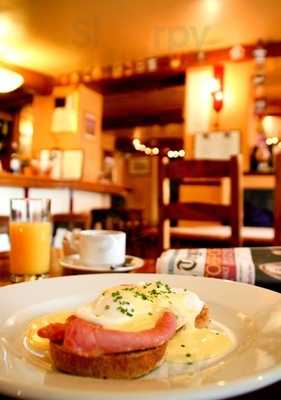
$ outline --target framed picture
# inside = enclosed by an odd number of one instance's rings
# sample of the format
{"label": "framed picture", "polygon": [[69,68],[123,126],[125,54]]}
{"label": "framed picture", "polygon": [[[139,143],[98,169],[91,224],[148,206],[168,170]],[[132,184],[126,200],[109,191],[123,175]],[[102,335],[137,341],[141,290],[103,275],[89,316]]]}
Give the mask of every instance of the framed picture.
{"label": "framed picture", "polygon": [[128,170],[131,175],[146,175],[150,173],[150,158],[148,157],[134,157],[134,156],[128,159]]}
{"label": "framed picture", "polygon": [[83,172],[84,154],[82,150],[78,149],[63,150],[59,149],[43,149],[40,153],[39,163],[37,167],[41,174],[46,174],[46,171],[50,170],[50,174],[49,174],[52,179],[63,179],[78,180],[82,178]]}
{"label": "framed picture", "polygon": [[93,113],[89,112],[85,112],[84,115],[84,128],[85,136],[88,138],[92,138],[95,136],[96,132],[96,118]]}
{"label": "framed picture", "polygon": [[240,132],[235,130],[229,131],[223,131],[200,133],[195,134],[195,159],[211,159],[228,160],[233,155],[240,154]]}
{"label": "framed picture", "polygon": [[65,150],[63,151],[62,162],[62,171],[61,175],[62,179],[78,180],[82,178],[83,172],[84,154],[82,150]]}

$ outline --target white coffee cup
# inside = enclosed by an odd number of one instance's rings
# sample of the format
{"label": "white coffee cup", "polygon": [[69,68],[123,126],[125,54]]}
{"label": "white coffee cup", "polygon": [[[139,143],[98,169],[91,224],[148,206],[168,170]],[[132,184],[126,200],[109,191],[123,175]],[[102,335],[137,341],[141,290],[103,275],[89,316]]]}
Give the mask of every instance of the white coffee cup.
{"label": "white coffee cup", "polygon": [[106,230],[85,230],[80,232],[78,248],[79,248],[80,259],[83,264],[87,266],[94,266],[119,265],[124,263],[126,252],[126,234],[120,231]]}

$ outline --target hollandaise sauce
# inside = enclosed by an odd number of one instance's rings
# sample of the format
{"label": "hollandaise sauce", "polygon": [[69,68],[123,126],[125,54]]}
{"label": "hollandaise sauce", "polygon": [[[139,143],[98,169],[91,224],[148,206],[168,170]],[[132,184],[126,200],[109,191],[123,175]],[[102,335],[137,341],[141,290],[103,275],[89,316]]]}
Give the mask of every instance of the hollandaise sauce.
{"label": "hollandaise sauce", "polygon": [[201,363],[203,361],[214,360],[220,358],[225,355],[233,349],[235,345],[234,339],[230,333],[223,330],[222,329],[218,330],[210,328],[204,328],[200,329],[187,327],[184,327],[169,341],[166,352],[166,361],[173,363],[178,363],[190,365]]}
{"label": "hollandaise sauce", "polygon": [[28,354],[34,358],[49,362],[49,339],[41,338],[37,333],[39,329],[51,323],[62,323],[72,314],[69,310],[64,312],[54,313],[47,315],[45,315],[33,320],[28,326],[24,334],[23,343],[24,347]]}

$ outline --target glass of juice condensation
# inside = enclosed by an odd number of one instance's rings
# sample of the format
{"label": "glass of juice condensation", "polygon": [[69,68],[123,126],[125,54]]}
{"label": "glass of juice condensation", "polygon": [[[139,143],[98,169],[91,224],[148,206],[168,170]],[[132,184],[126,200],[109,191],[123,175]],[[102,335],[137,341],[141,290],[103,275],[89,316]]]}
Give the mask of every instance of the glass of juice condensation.
{"label": "glass of juice condensation", "polygon": [[9,228],[9,233],[11,245],[10,260],[10,278],[12,282],[20,282],[34,280],[41,278],[47,277],[50,269],[51,244],[52,236],[52,229],[50,209],[50,200],[46,199],[11,199],[10,219]]}

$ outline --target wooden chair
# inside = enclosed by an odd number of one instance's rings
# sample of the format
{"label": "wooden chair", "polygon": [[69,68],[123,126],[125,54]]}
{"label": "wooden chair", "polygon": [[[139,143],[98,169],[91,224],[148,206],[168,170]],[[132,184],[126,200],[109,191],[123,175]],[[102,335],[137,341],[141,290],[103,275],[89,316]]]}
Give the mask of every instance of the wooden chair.
{"label": "wooden chair", "polygon": [[[170,247],[170,238],[178,237],[192,242],[200,240],[201,242],[208,241],[214,242],[218,241],[225,245],[226,242],[233,246],[241,246],[241,230],[243,218],[242,173],[242,163],[241,156],[233,156],[229,161],[215,160],[178,160],[170,161],[166,158],[160,159],[159,172],[159,186],[158,190],[159,200],[159,229],[160,249],[166,249]],[[178,189],[182,184],[186,186],[186,178],[190,178],[195,179],[200,182],[200,179],[221,179],[226,177],[230,178],[231,188],[231,201],[228,205],[197,202],[184,203],[179,201],[170,201],[170,193],[171,183],[174,182]],[[176,222],[180,220],[201,221],[215,221],[224,224],[217,227],[222,229],[216,230],[216,226],[207,230],[201,227],[201,234],[198,235],[193,227],[186,227],[170,226],[171,222]]]}
{"label": "wooden chair", "polygon": [[53,214],[52,217],[53,222],[54,226],[54,233],[58,227],[67,228],[65,229],[72,230],[78,228],[85,230],[85,229],[89,229],[91,225],[91,217],[89,213],[64,213],[60,214]]}
{"label": "wooden chair", "polygon": [[0,233],[8,233],[9,225],[9,217],[7,216],[0,216]]}
{"label": "wooden chair", "polygon": [[275,164],[275,185],[274,206],[274,244],[280,246],[281,246],[281,152],[280,152],[276,155]]}

